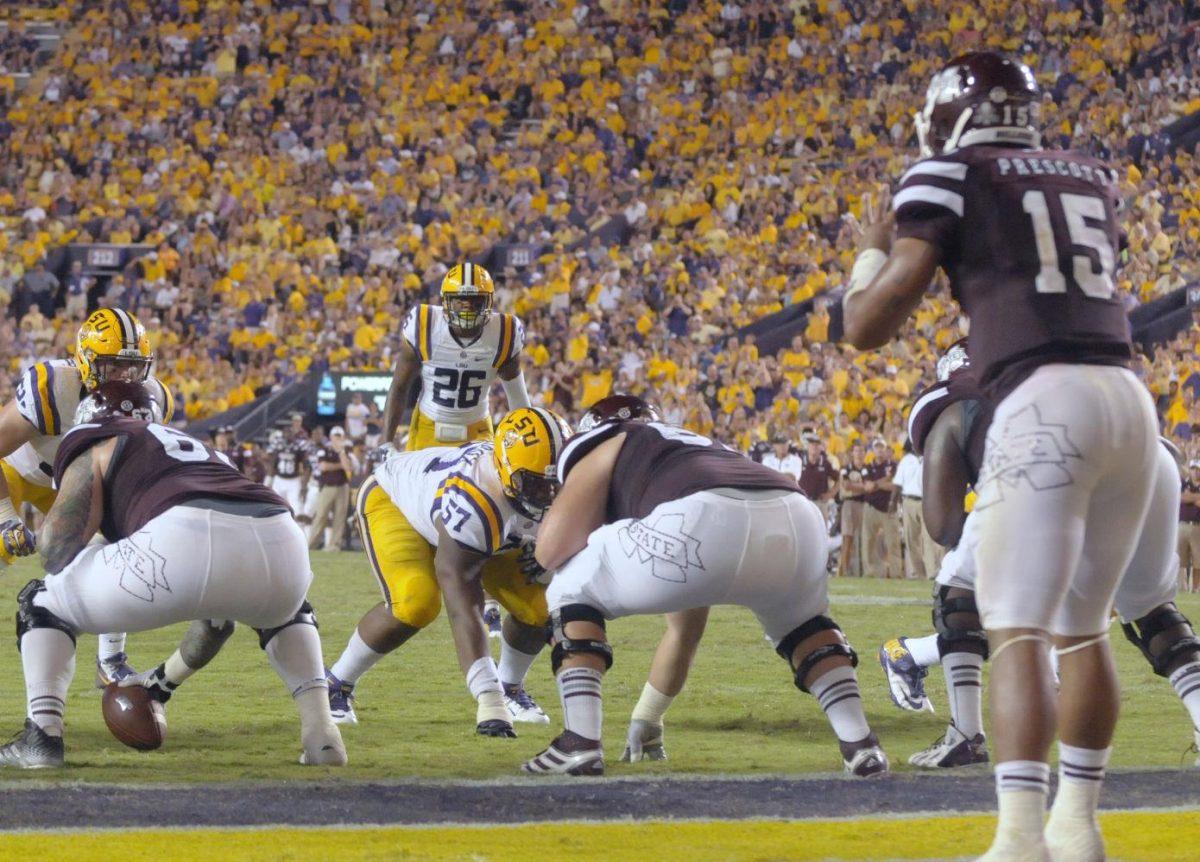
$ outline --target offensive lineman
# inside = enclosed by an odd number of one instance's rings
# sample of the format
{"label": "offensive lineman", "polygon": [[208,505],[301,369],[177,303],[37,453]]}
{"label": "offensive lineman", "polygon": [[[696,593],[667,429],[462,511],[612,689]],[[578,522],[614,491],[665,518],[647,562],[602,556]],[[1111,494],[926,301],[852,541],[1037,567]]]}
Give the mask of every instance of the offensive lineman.
{"label": "offensive lineman", "polygon": [[[356,509],[369,560],[383,591],[383,601],[364,615],[338,661],[329,670],[331,711],[340,723],[357,723],[351,692],[363,674],[436,618],[444,598],[463,672],[477,704],[476,732],[485,736],[514,737],[513,721],[548,723],[549,719],[522,687],[527,671],[546,642],[547,609],[544,584],[536,579],[528,548],[536,536],[537,525],[558,488],[553,469],[569,432],[559,416],[543,408],[522,408],[509,413],[500,423],[492,441],[474,442],[461,447],[434,447],[415,452],[392,452],[361,488]],[[482,603],[481,584],[507,609],[500,666],[491,658],[479,613]]]}
{"label": "offensive lineman", "polygon": [[828,618],[825,569],[828,553],[824,522],[815,505],[801,494],[794,481],[698,434],[660,422],[606,421],[574,437],[559,458],[558,471],[563,485],[539,531],[535,558],[554,575],[547,594],[554,635],[553,665],[563,705],[565,729],[544,751],[523,765],[526,772],[598,776],[604,769],[601,735],[601,678],[613,661],[604,621],[626,615],[682,612],[725,603],[751,608],[793,672],[796,686],[815,695],[835,731],[846,771],[863,777],[888,771],[887,759],[866,722],[854,669],[857,658],[834,621]]}
{"label": "offensive lineman", "polygon": [[[19,519],[18,512],[27,502],[45,514],[55,501],[52,466],[63,436],[73,425],[75,413],[82,398],[109,380],[148,381],[159,411],[158,418],[165,424],[172,420],[174,405],[170,391],[150,373],[154,359],[144,327],[132,314],[120,309],[102,308],[89,315],[78,330],[73,358],[42,361],[27,368],[18,382],[14,400],[0,409],[0,527],[0,533],[6,553],[15,557],[34,553],[32,534]],[[100,634],[96,670],[96,688],[135,673],[127,662],[124,633]]]}
{"label": "offensive lineman", "polygon": [[[43,768],[64,765],[63,710],[74,667],[76,634],[105,631],[120,624],[137,632],[189,620],[239,620],[256,628],[270,662],[295,699],[301,718],[302,764],[343,765],[347,759],[340,735],[331,718],[315,618],[305,596],[312,577],[303,533],[278,495],[245,477],[217,453],[186,434],[154,422],[151,395],[142,383],[110,380],[81,402],[75,427],[62,438],[53,472],[59,493],[46,518],[38,543],[47,578],[30,581],[18,596],[17,631],[28,697],[28,716],[22,732],[0,750],[0,766]],[[212,655],[190,664],[184,646],[162,666],[136,679],[162,701]],[[89,543],[99,530],[108,543]],[[214,637],[218,649],[227,633]]]}
{"label": "offensive lineman", "polygon": [[[978,533],[974,519],[963,512],[962,501],[969,485],[977,479],[990,409],[970,371],[965,344],[959,344],[938,362],[938,382],[919,396],[909,417],[910,438],[916,451],[925,453],[925,475],[932,493],[923,502],[939,539],[951,548],[938,575],[933,619],[938,633],[924,638],[893,638],[881,648],[880,657],[896,706],[917,710],[928,704],[923,682],[927,667],[941,662],[946,678],[952,720],[942,740],[909,759],[914,766],[930,768],[963,766],[987,760],[982,723],[981,665],[988,652],[974,604],[975,566],[973,556]],[[1131,563],[1121,580],[1114,602],[1126,637],[1145,655],[1155,673],[1168,679],[1192,717],[1196,742],[1200,745],[1200,644],[1187,617],[1174,605],[1178,567],[1176,549],[1180,453],[1167,441],[1162,439],[1151,506]]]}
{"label": "offensive lineman", "polygon": [[[1095,814],[1118,711],[1118,685],[1107,637],[1109,611],[1150,505],[1158,449],[1156,421],[1151,397],[1127,366],[1132,353],[1128,318],[1115,289],[1114,272],[1120,240],[1114,172],[1082,153],[1039,150],[1040,90],[1029,67],[995,52],[979,52],[956,58],[934,77],[916,123],[924,158],[904,175],[893,203],[894,216],[866,229],[844,300],[846,337],[859,349],[875,349],[891,339],[920,302],[939,266],[947,273],[953,295],[971,321],[972,360],[996,410],[986,440],[975,511],[979,524],[977,601],[992,657],[991,697],[999,813],[996,837],[984,860],[1102,860],[1103,841]],[[1049,750],[1057,732],[1060,738],[1060,782],[1048,826],[1044,821],[1049,782]],[[1061,687],[1054,690],[1049,654],[1052,638],[1060,652]]]}

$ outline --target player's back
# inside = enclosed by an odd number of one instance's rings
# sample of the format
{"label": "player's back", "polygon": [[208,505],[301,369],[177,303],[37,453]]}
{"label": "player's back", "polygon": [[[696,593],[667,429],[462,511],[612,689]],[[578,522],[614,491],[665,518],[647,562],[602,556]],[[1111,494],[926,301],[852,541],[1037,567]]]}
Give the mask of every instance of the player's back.
{"label": "player's back", "polygon": [[193,500],[207,499],[277,506],[282,513],[288,507],[278,495],[243,475],[224,456],[198,440],[170,427],[129,418],[111,418],[80,424],[63,436],[54,467],[56,485],[60,484],[64,473],[73,461],[92,446],[114,437],[120,438],[106,474],[105,487],[106,508],[100,529],[108,540],[116,540],[133,534],[154,518],[173,507]]}
{"label": "player's back", "polygon": [[950,278],[953,294],[971,320],[972,364],[985,387],[1002,375],[1013,385],[1035,366],[1055,361],[1119,364],[1131,356],[1129,323],[1114,282],[1116,256],[1122,244],[1114,172],[1096,159],[1079,153],[986,144],[971,146],[921,161],[905,174],[894,202],[900,235],[924,239],[939,247],[942,265]]}

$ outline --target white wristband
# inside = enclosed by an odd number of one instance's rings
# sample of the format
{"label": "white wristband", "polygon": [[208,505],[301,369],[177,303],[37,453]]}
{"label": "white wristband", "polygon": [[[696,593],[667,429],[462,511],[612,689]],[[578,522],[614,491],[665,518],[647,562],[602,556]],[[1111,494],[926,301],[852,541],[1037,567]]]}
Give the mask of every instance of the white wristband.
{"label": "white wristband", "polygon": [[651,724],[659,725],[663,724],[663,717],[673,701],[674,697],[661,693],[648,682],[644,686],[640,697],[631,714],[631,719],[645,721]]}
{"label": "white wristband", "polygon": [[866,289],[871,283],[886,263],[888,256],[886,252],[876,248],[867,248],[859,254],[852,269],[848,288],[842,298],[843,308],[851,296]]}
{"label": "white wristband", "polygon": [[2,497],[0,500],[0,524],[12,520],[19,520],[17,513],[14,508],[12,501],[9,497]]}

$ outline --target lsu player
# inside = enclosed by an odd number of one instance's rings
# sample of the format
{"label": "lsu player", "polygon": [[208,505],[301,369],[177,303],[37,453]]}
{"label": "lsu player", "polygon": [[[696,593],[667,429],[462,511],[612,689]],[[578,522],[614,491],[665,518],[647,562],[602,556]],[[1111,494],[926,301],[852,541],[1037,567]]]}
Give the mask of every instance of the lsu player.
{"label": "lsu player", "polygon": [[[357,723],[351,691],[365,672],[437,618],[444,598],[461,666],[477,705],[476,730],[484,736],[514,737],[513,722],[549,723],[545,714],[522,688],[525,674],[546,642],[548,615],[542,574],[531,557],[539,521],[558,491],[555,466],[569,432],[562,418],[542,408],[520,408],[504,416],[491,441],[476,441],[460,447],[433,447],[414,452],[391,452],[360,490],[356,509],[368,556],[383,591],[383,601],[364,615],[338,661],[328,671],[331,712],[338,723]],[[508,610],[499,668],[491,657],[480,615],[484,587]]]}
{"label": "lsu player", "polygon": [[[492,431],[488,394],[498,376],[504,389],[509,410],[531,406],[519,358],[524,342],[524,326],[514,314],[493,314],[494,282],[486,268],[470,263],[459,263],[446,272],[440,288],[442,306],[421,304],[411,310],[403,323],[403,342],[384,411],[384,442],[393,442],[406,407],[412,380],[420,374],[420,395],[412,413],[406,447],[410,451],[491,439]],[[487,599],[485,615],[492,637],[500,634],[500,611],[494,600]]]}
{"label": "lsu player", "polygon": [[[52,467],[63,435],[73,427],[75,412],[82,398],[110,380],[148,381],[164,423],[170,422],[174,407],[169,390],[149,373],[154,359],[144,327],[132,313],[119,309],[102,307],[87,317],[77,333],[74,357],[41,361],[29,367],[19,379],[14,400],[0,410],[0,534],[6,560],[34,553],[34,537],[17,515],[26,502],[45,514],[56,499]],[[134,673],[125,656],[125,633],[101,634],[97,661],[96,684],[99,688]]]}

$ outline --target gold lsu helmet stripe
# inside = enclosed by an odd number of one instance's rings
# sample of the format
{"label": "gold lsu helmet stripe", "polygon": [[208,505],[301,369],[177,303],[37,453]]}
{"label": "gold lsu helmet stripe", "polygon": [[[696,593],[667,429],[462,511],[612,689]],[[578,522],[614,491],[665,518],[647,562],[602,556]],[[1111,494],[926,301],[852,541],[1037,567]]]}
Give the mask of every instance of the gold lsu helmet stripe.
{"label": "gold lsu helmet stripe", "polygon": [[121,309],[112,309],[120,328],[123,345],[126,349],[137,349],[137,326],[129,313]]}
{"label": "gold lsu helmet stripe", "polygon": [[565,444],[565,438],[560,427],[549,419],[544,408],[531,408],[530,412],[534,414],[539,422],[544,426],[548,445],[550,449],[550,466],[555,466]]}

